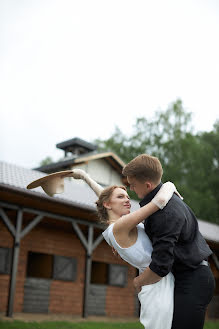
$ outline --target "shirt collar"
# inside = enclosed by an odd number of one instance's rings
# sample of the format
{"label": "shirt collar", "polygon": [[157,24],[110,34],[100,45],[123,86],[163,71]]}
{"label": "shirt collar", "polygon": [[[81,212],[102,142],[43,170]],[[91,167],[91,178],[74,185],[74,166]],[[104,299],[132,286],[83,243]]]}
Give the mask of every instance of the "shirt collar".
{"label": "shirt collar", "polygon": [[162,181],[158,186],[143,198],[139,203],[139,204],[141,207],[145,205],[151,201],[152,199],[157,193],[163,184]]}

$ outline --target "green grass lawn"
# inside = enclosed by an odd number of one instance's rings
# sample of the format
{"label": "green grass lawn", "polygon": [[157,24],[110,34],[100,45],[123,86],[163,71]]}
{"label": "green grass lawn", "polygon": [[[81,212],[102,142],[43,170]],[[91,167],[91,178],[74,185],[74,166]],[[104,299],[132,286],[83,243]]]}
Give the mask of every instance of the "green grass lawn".
{"label": "green grass lawn", "polygon": [[16,320],[11,322],[7,321],[0,321],[0,329],[143,329],[143,326],[138,322],[125,323],[97,322],[79,322],[75,323],[69,322],[60,322],[62,321],[50,322],[46,321],[42,322],[28,322],[16,321]]}
{"label": "green grass lawn", "polygon": [[[138,322],[125,323],[99,322],[79,322],[75,323],[69,322],[63,322],[59,321],[53,322],[46,321],[42,322],[26,322],[14,320],[14,321],[0,321],[0,329],[143,329],[143,326]],[[210,322],[206,322],[204,329],[219,329],[219,321],[215,322]]]}

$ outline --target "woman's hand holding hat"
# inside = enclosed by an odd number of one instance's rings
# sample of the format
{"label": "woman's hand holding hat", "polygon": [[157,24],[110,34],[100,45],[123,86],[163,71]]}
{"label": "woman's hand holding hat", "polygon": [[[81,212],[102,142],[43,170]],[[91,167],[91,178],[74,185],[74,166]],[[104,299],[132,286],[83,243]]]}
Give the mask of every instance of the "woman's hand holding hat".
{"label": "woman's hand holding hat", "polygon": [[75,179],[83,179],[87,176],[89,175],[83,170],[81,169],[73,169],[71,175],[69,175]]}

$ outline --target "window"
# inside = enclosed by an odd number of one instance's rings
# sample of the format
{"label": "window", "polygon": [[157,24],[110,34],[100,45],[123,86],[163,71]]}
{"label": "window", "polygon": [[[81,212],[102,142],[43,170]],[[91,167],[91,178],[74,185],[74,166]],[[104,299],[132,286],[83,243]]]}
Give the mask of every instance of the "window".
{"label": "window", "polygon": [[11,269],[12,255],[12,249],[10,248],[6,248],[0,247],[0,274],[10,274]]}
{"label": "window", "polygon": [[127,283],[127,281],[128,267],[123,265],[111,264],[109,265],[108,276],[108,284],[111,285],[124,287]]}
{"label": "window", "polygon": [[94,284],[107,284],[108,272],[108,265],[107,263],[97,262],[92,262],[91,280],[91,283]]}
{"label": "window", "polygon": [[44,253],[28,252],[27,277],[42,278],[53,279],[57,280],[72,281],[76,281],[77,267],[77,262],[75,258],[68,257],[56,255],[42,254]]}
{"label": "window", "polygon": [[28,255],[27,272],[27,276],[30,277],[41,278],[45,278],[49,279],[52,278],[52,273],[53,257],[52,255],[40,253],[33,252],[29,252]]}
{"label": "window", "polygon": [[77,263],[75,258],[66,257],[62,256],[54,256],[53,273],[53,278],[57,280],[75,281],[76,280],[77,270]]}
{"label": "window", "polygon": [[92,262],[91,281],[92,284],[100,284],[117,286],[124,287],[127,283],[128,266],[113,264],[109,264],[101,262]]}

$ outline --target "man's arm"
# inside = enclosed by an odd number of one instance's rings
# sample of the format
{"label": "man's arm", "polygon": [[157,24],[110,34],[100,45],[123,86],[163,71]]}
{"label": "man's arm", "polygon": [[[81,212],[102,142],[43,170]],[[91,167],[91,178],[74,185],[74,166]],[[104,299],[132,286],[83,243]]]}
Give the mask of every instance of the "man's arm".
{"label": "man's arm", "polygon": [[145,271],[135,278],[134,279],[133,284],[134,282],[134,286],[137,292],[139,292],[141,291],[141,287],[145,285],[149,285],[157,282],[161,280],[163,278],[159,276],[148,267],[145,270]]}
{"label": "man's arm", "polygon": [[157,213],[151,218],[150,229],[152,238],[152,242],[153,250],[151,256],[152,260],[149,267],[152,271],[161,277],[166,276],[172,269],[174,261],[174,249],[177,242],[181,233],[185,220],[183,216],[179,216],[178,212],[183,211],[180,209],[176,209],[176,204],[174,210],[165,208]]}
{"label": "man's arm", "polygon": [[151,284],[158,282],[161,278],[165,276],[171,271],[174,260],[174,249],[176,242],[177,242],[183,226],[184,224],[184,220],[178,217],[172,212],[162,210],[151,218],[150,228],[151,230],[153,251],[151,256],[152,260],[148,268],[146,268],[144,272],[134,279],[134,285],[139,292],[141,290],[141,286]]}

